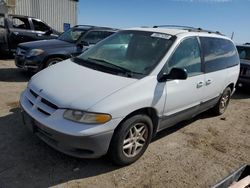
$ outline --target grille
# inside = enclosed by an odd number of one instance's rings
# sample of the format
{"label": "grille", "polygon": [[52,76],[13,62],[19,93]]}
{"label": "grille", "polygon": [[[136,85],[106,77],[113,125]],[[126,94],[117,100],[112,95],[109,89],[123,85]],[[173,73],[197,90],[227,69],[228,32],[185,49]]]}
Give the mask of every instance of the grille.
{"label": "grille", "polygon": [[30,90],[30,92],[36,99],[38,97],[38,93],[37,95],[34,91]]}
{"label": "grille", "polygon": [[19,47],[16,49],[16,55],[19,56],[24,56],[26,54],[26,50],[23,49]]}
{"label": "grille", "polygon": [[57,110],[58,108],[56,105],[50,102],[43,98],[42,97],[41,102],[42,102],[47,105],[51,107],[52,108]]}
{"label": "grille", "polygon": [[36,110],[42,114],[46,116],[50,116],[53,113],[58,109],[58,106],[47,100],[43,98],[33,90],[31,89],[29,89],[26,94],[26,98],[33,109]]}

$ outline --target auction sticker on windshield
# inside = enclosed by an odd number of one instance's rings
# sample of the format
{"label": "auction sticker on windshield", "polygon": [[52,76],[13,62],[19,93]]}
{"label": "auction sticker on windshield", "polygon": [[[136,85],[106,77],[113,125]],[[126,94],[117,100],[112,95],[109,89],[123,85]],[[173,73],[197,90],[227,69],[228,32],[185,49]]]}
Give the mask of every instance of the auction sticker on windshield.
{"label": "auction sticker on windshield", "polygon": [[150,36],[153,37],[167,39],[169,39],[173,36],[166,34],[158,33],[154,33]]}

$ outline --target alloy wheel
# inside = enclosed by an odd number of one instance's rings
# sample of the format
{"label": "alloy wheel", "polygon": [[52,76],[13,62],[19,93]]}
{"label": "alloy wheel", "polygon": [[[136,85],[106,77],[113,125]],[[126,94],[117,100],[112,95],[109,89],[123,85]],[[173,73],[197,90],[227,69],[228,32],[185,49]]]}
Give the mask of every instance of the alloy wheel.
{"label": "alloy wheel", "polygon": [[148,127],[143,123],[136,123],[135,125],[130,128],[123,142],[123,152],[125,156],[130,157],[128,158],[134,157],[139,154],[143,147],[147,141],[148,137]]}

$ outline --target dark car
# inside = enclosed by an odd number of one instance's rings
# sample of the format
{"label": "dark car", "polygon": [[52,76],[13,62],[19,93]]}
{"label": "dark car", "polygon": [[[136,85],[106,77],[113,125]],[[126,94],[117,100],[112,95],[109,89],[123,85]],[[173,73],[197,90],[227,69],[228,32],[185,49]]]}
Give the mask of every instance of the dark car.
{"label": "dark car", "polygon": [[0,53],[11,53],[15,52],[17,45],[20,43],[39,40],[49,39],[53,39],[57,38],[60,34],[60,33],[53,29],[43,21],[36,18],[32,17],[17,15],[8,15],[0,14]]}
{"label": "dark car", "polygon": [[98,42],[111,35],[117,31],[116,29],[103,27],[79,25],[72,28],[65,32],[56,39],[50,40],[37,41],[33,42],[23,43],[19,45],[16,51],[15,62],[17,67],[30,71],[36,72],[40,70],[63,60],[76,56],[80,54]]}
{"label": "dark car", "polygon": [[240,73],[237,86],[238,85],[240,87],[250,88],[250,44],[248,43],[247,43],[243,45],[238,45],[237,48],[239,54],[240,60]]}

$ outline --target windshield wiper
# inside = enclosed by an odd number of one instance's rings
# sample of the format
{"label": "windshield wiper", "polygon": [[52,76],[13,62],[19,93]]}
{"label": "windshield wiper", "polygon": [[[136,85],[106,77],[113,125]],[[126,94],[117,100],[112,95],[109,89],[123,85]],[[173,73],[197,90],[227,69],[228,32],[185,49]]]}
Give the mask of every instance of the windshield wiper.
{"label": "windshield wiper", "polygon": [[116,65],[109,62],[103,59],[93,58],[89,58],[86,60],[91,60],[104,63],[109,65],[116,69],[118,69],[120,71],[125,72],[123,73],[128,72],[132,72],[130,70]]}
{"label": "windshield wiper", "polygon": [[130,77],[134,76],[132,75],[134,74],[141,75],[145,75],[142,73],[135,72],[125,68],[119,66],[111,63],[103,59],[93,58],[88,58],[87,60],[97,61],[98,62],[102,62],[110,66],[111,66],[117,70],[121,73],[123,73]]}

